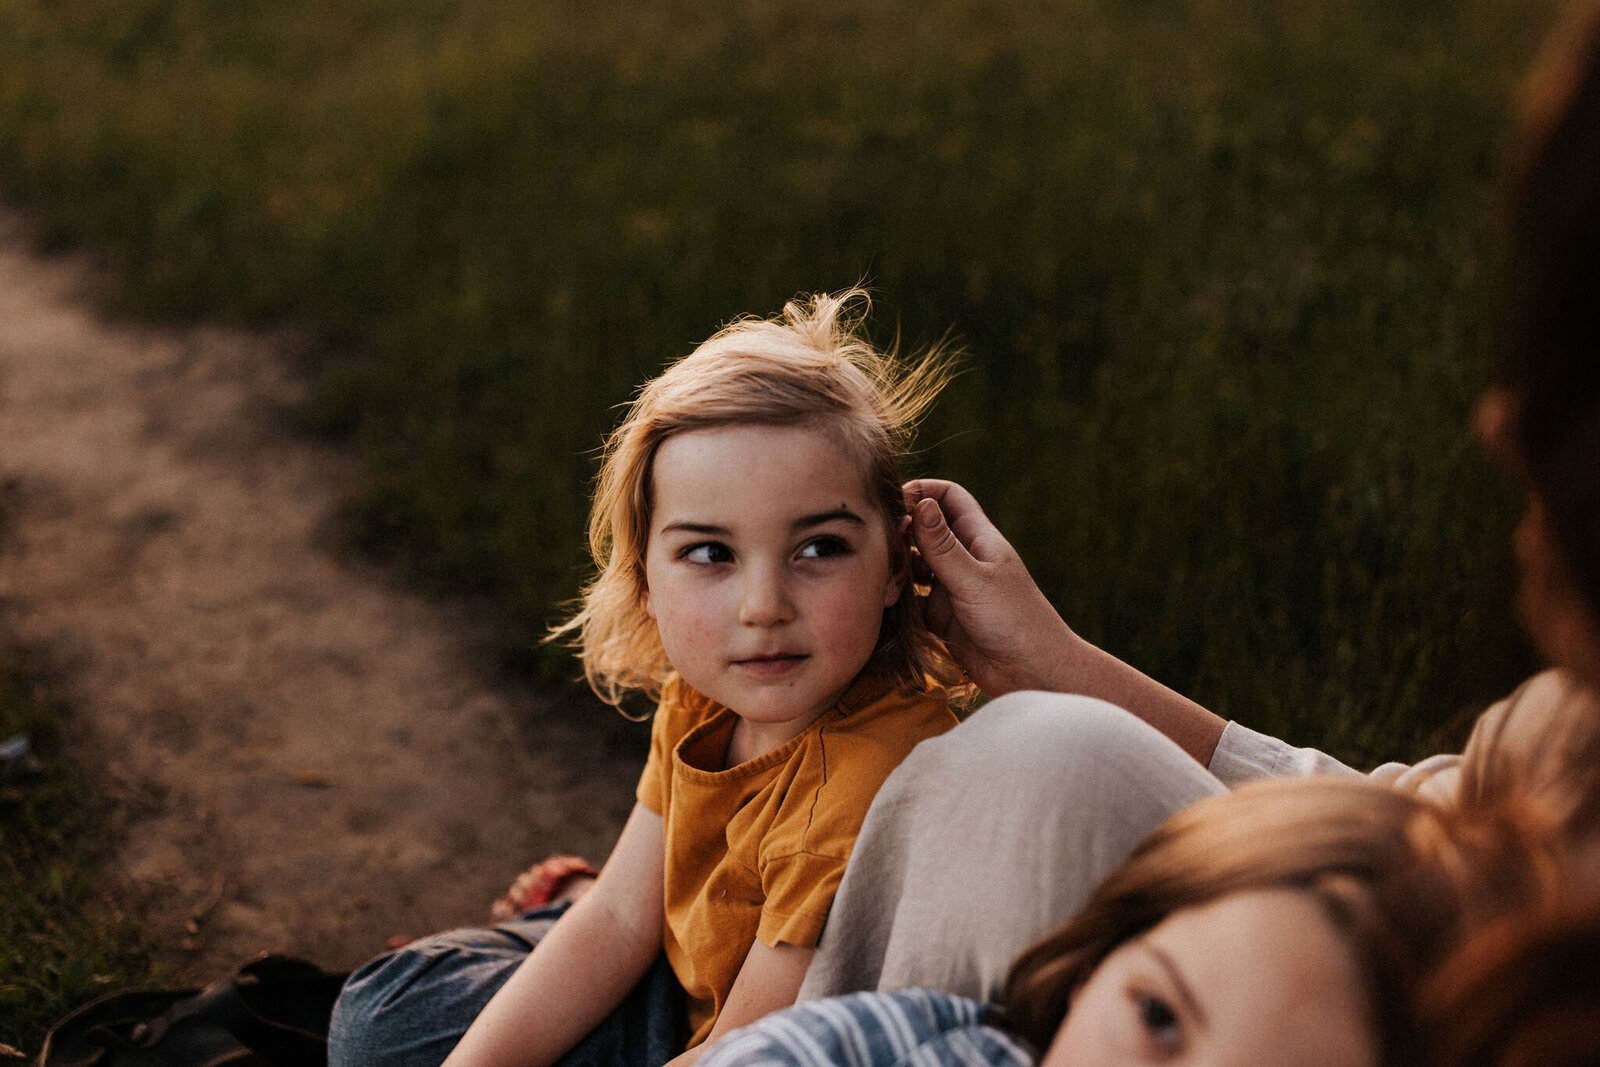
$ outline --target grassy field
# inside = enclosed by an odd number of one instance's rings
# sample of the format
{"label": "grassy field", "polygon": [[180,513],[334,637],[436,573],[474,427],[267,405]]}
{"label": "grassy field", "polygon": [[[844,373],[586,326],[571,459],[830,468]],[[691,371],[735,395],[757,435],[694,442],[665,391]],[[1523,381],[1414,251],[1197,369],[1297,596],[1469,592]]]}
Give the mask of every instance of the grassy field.
{"label": "grassy field", "polygon": [[295,323],[327,339],[306,427],[349,440],[366,458],[366,483],[348,507],[353,542],[406,565],[424,586],[491,595],[514,658],[553,677],[575,669],[537,639],[581,580],[584,498],[597,444],[635,384],[736,314],[774,312],[790,295],[867,281],[879,292],[877,329],[916,345],[950,332],[969,350],[968,371],[939,406],[915,466],[969,483],[1079,631],[1227,715],[1358,760],[1419,753],[1527,665],[1507,611],[1506,540],[1515,510],[1466,435],[1484,341],[1489,188],[1512,87],[1550,17],[1548,3],[1402,0],[945,0],[861,2],[392,0],[0,0],[0,183],[62,242],[94,246],[123,270],[128,306],[146,314]]}
{"label": "grassy field", "polygon": [[0,785],[0,926],[0,1043],[35,1052],[48,1025],[62,1014],[96,995],[150,978],[149,964],[137,931],[116,910],[95,883],[96,863],[108,839],[107,821],[91,787],[77,770],[57,757],[57,743],[62,714],[29,681],[10,653],[0,654],[0,739],[26,732],[43,760],[38,776]]}

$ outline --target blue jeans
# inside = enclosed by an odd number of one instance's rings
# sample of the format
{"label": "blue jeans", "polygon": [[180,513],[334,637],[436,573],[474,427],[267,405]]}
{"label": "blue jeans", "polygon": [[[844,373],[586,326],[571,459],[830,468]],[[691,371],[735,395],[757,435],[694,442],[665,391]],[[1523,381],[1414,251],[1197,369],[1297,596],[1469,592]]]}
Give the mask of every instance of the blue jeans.
{"label": "blue jeans", "polygon": [[[367,963],[350,976],[333,1011],[329,1040],[329,1067],[437,1067],[457,1043],[472,1021],[564,912],[566,904],[533,911],[508,924],[451,931],[423,939]],[[665,958],[661,956],[613,1013],[558,1062],[566,1067],[659,1067],[682,1050],[685,1039],[686,1008],[682,991]]]}

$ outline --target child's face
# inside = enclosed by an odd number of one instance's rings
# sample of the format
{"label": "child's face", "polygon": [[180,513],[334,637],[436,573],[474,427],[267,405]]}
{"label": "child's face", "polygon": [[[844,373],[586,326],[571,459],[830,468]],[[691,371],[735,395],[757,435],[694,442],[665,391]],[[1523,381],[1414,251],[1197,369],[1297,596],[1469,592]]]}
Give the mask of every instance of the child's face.
{"label": "child's face", "polygon": [[1300,1067],[1370,1067],[1378,1061],[1351,949],[1314,899],[1289,889],[1241,892],[1177,912],[1143,936],[1126,943],[1106,958],[1072,998],[1067,1016],[1041,1067],[1130,1067],[1141,1064],[1200,1067],[1242,1064],[1294,1064]]}
{"label": "child's face", "polygon": [[890,532],[867,490],[855,457],[827,430],[815,427],[737,425],[677,434],[662,443],[653,465],[653,510],[645,559],[647,612],[656,621],[668,660],[692,687],[741,716],[750,752],[767,752],[793,737],[834,704],[873,655],[885,609],[897,602],[906,578],[890,553]]}

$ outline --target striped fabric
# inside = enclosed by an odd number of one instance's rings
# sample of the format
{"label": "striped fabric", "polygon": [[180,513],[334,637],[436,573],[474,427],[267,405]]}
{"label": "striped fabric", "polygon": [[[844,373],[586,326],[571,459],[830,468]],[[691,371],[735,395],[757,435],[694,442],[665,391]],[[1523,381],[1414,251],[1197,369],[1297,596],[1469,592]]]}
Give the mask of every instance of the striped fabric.
{"label": "striped fabric", "polygon": [[1035,1063],[1019,1042],[985,1022],[994,1010],[981,1002],[920,989],[891,992],[862,993],[810,1001],[766,1017],[721,1039],[700,1059],[698,1067],[1030,1067]]}

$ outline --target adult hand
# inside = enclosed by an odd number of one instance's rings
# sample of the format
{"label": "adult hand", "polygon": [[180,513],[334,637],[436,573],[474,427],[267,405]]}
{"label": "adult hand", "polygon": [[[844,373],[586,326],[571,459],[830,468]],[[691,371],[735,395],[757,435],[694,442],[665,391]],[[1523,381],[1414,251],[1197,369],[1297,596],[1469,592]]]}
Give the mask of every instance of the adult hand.
{"label": "adult hand", "polygon": [[923,602],[924,619],[980,688],[993,696],[1021,689],[1067,690],[1069,681],[1062,674],[1077,638],[1034,582],[1017,552],[987,517],[973,496],[957,483],[935,479],[919,479],[904,486],[911,519],[911,532],[922,561],[915,581],[932,587]]}
{"label": "adult hand", "polygon": [[907,483],[904,490],[912,513],[911,530],[924,570],[915,579],[932,587],[923,602],[925,620],[979,686],[993,696],[1021,689],[1076,693],[1101,699],[1126,709],[1172,739],[1204,766],[1208,764],[1226,724],[1218,716],[1074,634],[1035,584],[1018,554],[988,519],[970,493],[953,482],[925,479]]}
{"label": "adult hand", "polygon": [[953,482],[925,479],[907,483],[904,490],[912,513],[911,532],[922,561],[916,580],[931,587],[923,603],[925,621],[982,689],[994,696],[1021,689],[1076,693],[1105,700],[1129,711],[1162,732],[1206,766],[1226,726],[1222,718],[1078,637],[1061,618],[1031,578],[1019,555],[988,519],[970,493]]}

